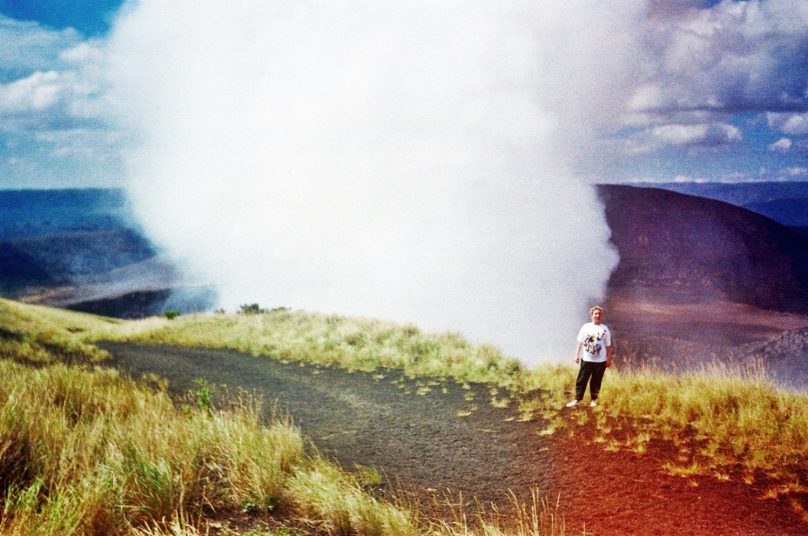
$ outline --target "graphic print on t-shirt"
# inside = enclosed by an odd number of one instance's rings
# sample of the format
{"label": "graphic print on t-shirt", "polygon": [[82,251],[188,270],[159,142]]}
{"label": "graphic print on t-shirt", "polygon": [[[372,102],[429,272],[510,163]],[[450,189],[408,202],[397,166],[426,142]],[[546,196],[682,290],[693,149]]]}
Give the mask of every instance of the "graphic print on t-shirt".
{"label": "graphic print on t-shirt", "polygon": [[586,337],[583,343],[586,351],[588,353],[591,355],[600,355],[602,347],[601,343],[605,335],[605,331],[600,331],[596,334],[591,334]]}
{"label": "graphic print on t-shirt", "polygon": [[601,362],[607,360],[606,350],[611,344],[611,337],[608,329],[605,325],[599,324],[595,324],[590,322],[582,326],[579,332],[577,339],[584,351],[582,356],[585,361]]}

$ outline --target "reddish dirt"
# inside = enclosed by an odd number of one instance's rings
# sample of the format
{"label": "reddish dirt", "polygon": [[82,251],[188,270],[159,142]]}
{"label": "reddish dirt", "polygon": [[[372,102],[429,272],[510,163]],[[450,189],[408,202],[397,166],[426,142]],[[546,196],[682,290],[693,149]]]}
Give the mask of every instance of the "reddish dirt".
{"label": "reddish dirt", "polygon": [[767,310],[749,305],[724,301],[701,303],[665,303],[660,300],[638,299],[621,293],[611,293],[606,303],[606,322],[611,330],[615,341],[616,362],[621,368],[648,365],[667,371],[699,370],[716,365],[756,373],[763,372],[768,380],[785,388],[808,392],[808,362],[806,358],[806,330],[808,326],[808,315]]}
{"label": "reddish dirt", "polygon": [[[681,450],[671,441],[653,440],[646,445],[646,453],[640,454],[625,447],[616,452],[609,451],[600,443],[592,442],[597,435],[594,425],[573,425],[572,432],[561,438],[558,447],[564,452],[554,470],[553,479],[564,484],[568,492],[562,506],[568,520],[567,531],[571,534],[612,535],[691,535],[695,536],[722,535],[808,535],[808,494],[792,493],[789,497],[766,498],[769,491],[781,484],[758,475],[751,484],[744,483],[740,470],[731,471],[728,481],[711,476],[673,476],[662,468],[667,463],[676,462]],[[569,411],[590,411],[586,408]]]}
{"label": "reddish dirt", "polygon": [[[146,372],[155,372],[169,379],[170,391],[179,394],[191,389],[195,378],[205,378],[212,386],[223,384],[255,391],[278,403],[278,409],[289,414],[319,449],[349,470],[357,466],[376,467],[385,478],[381,485],[369,490],[381,496],[403,496],[422,509],[442,515],[449,513],[445,499],[462,497],[468,514],[479,505],[495,505],[506,522],[513,514],[510,490],[522,501],[530,501],[532,487],[548,500],[553,513],[564,517],[567,535],[808,535],[808,518],[793,506],[808,510],[808,494],[763,498],[776,483],[759,479],[747,485],[738,474],[725,482],[709,476],[682,477],[666,474],[662,465],[676,460],[680,449],[667,441],[649,441],[645,455],[626,448],[612,453],[596,442],[595,411],[587,407],[563,411],[568,428],[551,436],[538,435],[545,422],[517,422],[514,409],[497,409],[488,404],[489,388],[477,384],[466,390],[450,381],[432,385],[430,392],[418,392],[426,384],[403,378],[396,371],[385,371],[385,377],[255,358],[229,351],[197,350],[126,344],[105,344],[114,357],[111,364],[137,377]],[[431,511],[436,499],[444,506]]]}
{"label": "reddish dirt", "polygon": [[690,342],[731,347],[747,343],[765,341],[783,332],[808,326],[808,315],[769,310],[745,304],[718,300],[702,303],[666,303],[660,300],[640,299],[612,291],[607,302],[607,317],[605,321],[616,331],[624,331],[632,335],[663,336]]}

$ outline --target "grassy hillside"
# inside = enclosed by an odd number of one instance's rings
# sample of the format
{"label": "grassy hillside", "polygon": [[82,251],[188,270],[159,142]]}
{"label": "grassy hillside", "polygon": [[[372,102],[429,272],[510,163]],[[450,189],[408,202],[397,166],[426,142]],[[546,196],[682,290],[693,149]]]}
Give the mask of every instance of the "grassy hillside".
{"label": "grassy hillside", "polygon": [[[283,360],[299,360],[369,371],[383,366],[402,369],[411,376],[432,376],[452,378],[459,382],[487,382],[503,388],[519,405],[526,420],[536,413],[549,418],[552,425],[545,433],[558,432],[570,425],[565,412],[559,410],[572,392],[576,370],[573,366],[546,364],[529,370],[489,345],[472,345],[456,334],[422,333],[417,327],[396,325],[375,320],[343,318],[287,310],[261,314],[213,315],[189,315],[170,320],[155,318],[123,324],[92,337],[204,347],[227,348]],[[803,471],[808,457],[808,396],[779,389],[767,382],[760,370],[738,370],[718,365],[687,374],[671,375],[648,369],[622,371],[611,369],[601,394],[602,407],[593,413],[603,429],[611,429],[617,420],[637,431],[628,444],[660,438],[677,442],[690,441],[698,444],[687,466],[706,473],[723,474],[722,468],[741,466],[750,474],[759,470],[789,478]],[[494,397],[492,403],[507,403]]]}
{"label": "grassy hillside", "polygon": [[[487,345],[472,346],[457,334],[429,334],[413,326],[284,310],[259,314],[201,315],[122,321],[0,300],[0,355],[9,359],[0,361],[0,478],[3,509],[0,534],[63,534],[101,530],[111,533],[192,534],[205,511],[284,512],[284,518],[344,534],[349,528],[363,534],[470,534],[468,526],[430,523],[404,508],[382,503],[366,494],[356,478],[304,453],[299,433],[285,422],[261,425],[255,401],[243,400],[226,410],[213,410],[201,391],[184,410],[173,406],[164,390],[125,380],[112,372],[93,368],[107,356],[91,344],[95,340],[125,340],[233,349],[283,360],[302,360],[360,370],[394,367],[412,376],[439,376],[461,382],[486,382],[502,388],[490,403],[518,403],[525,420],[540,413],[551,424],[538,434],[570,433],[576,424],[590,419],[598,427],[603,448],[642,451],[653,438],[671,441],[680,447],[683,456],[665,468],[674,474],[709,474],[723,479],[739,473],[745,480],[771,476],[785,482],[781,493],[803,492],[808,452],[808,396],[773,388],[759,373],[716,367],[674,377],[650,370],[610,371],[601,394],[602,405],[593,412],[560,410],[570,395],[576,371],[572,366],[546,365],[529,370]],[[526,527],[510,533],[539,534]],[[539,518],[537,527],[549,526]]]}
{"label": "grassy hillside", "polygon": [[[124,379],[113,371],[93,366],[107,356],[86,342],[92,338],[122,337],[164,327],[165,321],[155,319],[136,324],[0,300],[0,339],[3,358],[0,369],[0,535],[128,534],[189,536],[207,533],[211,526],[221,527],[220,519],[237,518],[242,526],[252,524],[250,535],[292,534],[299,528],[307,533],[390,535],[474,535],[462,519],[444,523],[420,518],[405,508],[377,500],[365,491],[361,477],[348,474],[320,458],[305,452],[299,431],[281,419],[263,425],[258,401],[246,397],[231,401],[226,409],[212,408],[202,385],[180,408],[172,403],[159,381],[147,384]],[[540,509],[516,520],[517,526],[506,532],[488,523],[480,524],[480,533],[525,535],[556,534]]]}
{"label": "grassy hillside", "polygon": [[45,365],[61,362],[71,362],[93,363],[108,358],[107,353],[83,341],[88,333],[100,334],[120,325],[120,321],[112,319],[77,314],[59,309],[29,306],[6,300],[0,299],[0,356],[9,359],[29,364]]}
{"label": "grassy hillside", "polygon": [[[34,335],[24,349],[30,360],[40,360],[48,345],[36,342],[38,336],[64,341],[70,355],[89,355],[92,360],[104,355],[89,344],[94,340],[138,341],[215,348],[228,348],[282,360],[298,360],[367,371],[382,367],[402,368],[408,375],[451,378],[459,382],[487,382],[502,388],[520,405],[525,420],[537,413],[549,418],[553,426],[546,433],[563,430],[569,423],[560,409],[571,394],[576,372],[573,366],[547,364],[529,370],[489,345],[472,345],[456,333],[428,334],[411,325],[398,325],[375,320],[337,317],[285,310],[259,314],[222,314],[181,316],[172,320],[156,318],[128,322],[0,301],[0,306],[14,307],[21,322]],[[714,365],[688,374],[670,375],[647,369],[624,371],[611,369],[601,394],[602,406],[594,414],[607,429],[606,419],[631,419],[639,437],[657,437],[682,442],[685,437],[701,443],[699,463],[705,472],[739,464],[750,471],[761,470],[786,476],[802,470],[808,455],[808,396],[776,388],[765,380],[761,370],[738,370]],[[492,403],[508,403],[501,397],[492,397]]]}

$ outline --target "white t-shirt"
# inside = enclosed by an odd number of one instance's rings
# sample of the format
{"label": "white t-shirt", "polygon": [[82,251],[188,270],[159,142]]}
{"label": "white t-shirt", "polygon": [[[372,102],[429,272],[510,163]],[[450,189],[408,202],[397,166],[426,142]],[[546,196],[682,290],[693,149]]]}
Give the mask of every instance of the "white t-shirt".
{"label": "white t-shirt", "polygon": [[588,322],[582,326],[577,337],[577,342],[582,344],[582,360],[592,362],[604,362],[607,360],[606,347],[611,346],[611,336],[608,327],[604,324],[597,325],[592,322]]}

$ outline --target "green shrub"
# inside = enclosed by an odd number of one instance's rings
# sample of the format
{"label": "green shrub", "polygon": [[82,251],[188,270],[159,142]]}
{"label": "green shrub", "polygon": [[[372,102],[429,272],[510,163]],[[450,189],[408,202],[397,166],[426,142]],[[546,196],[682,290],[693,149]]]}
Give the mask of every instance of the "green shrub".
{"label": "green shrub", "polygon": [[239,309],[240,314],[251,315],[255,314],[259,314],[267,312],[266,310],[261,308],[258,303],[253,303],[249,304],[240,304]]}

